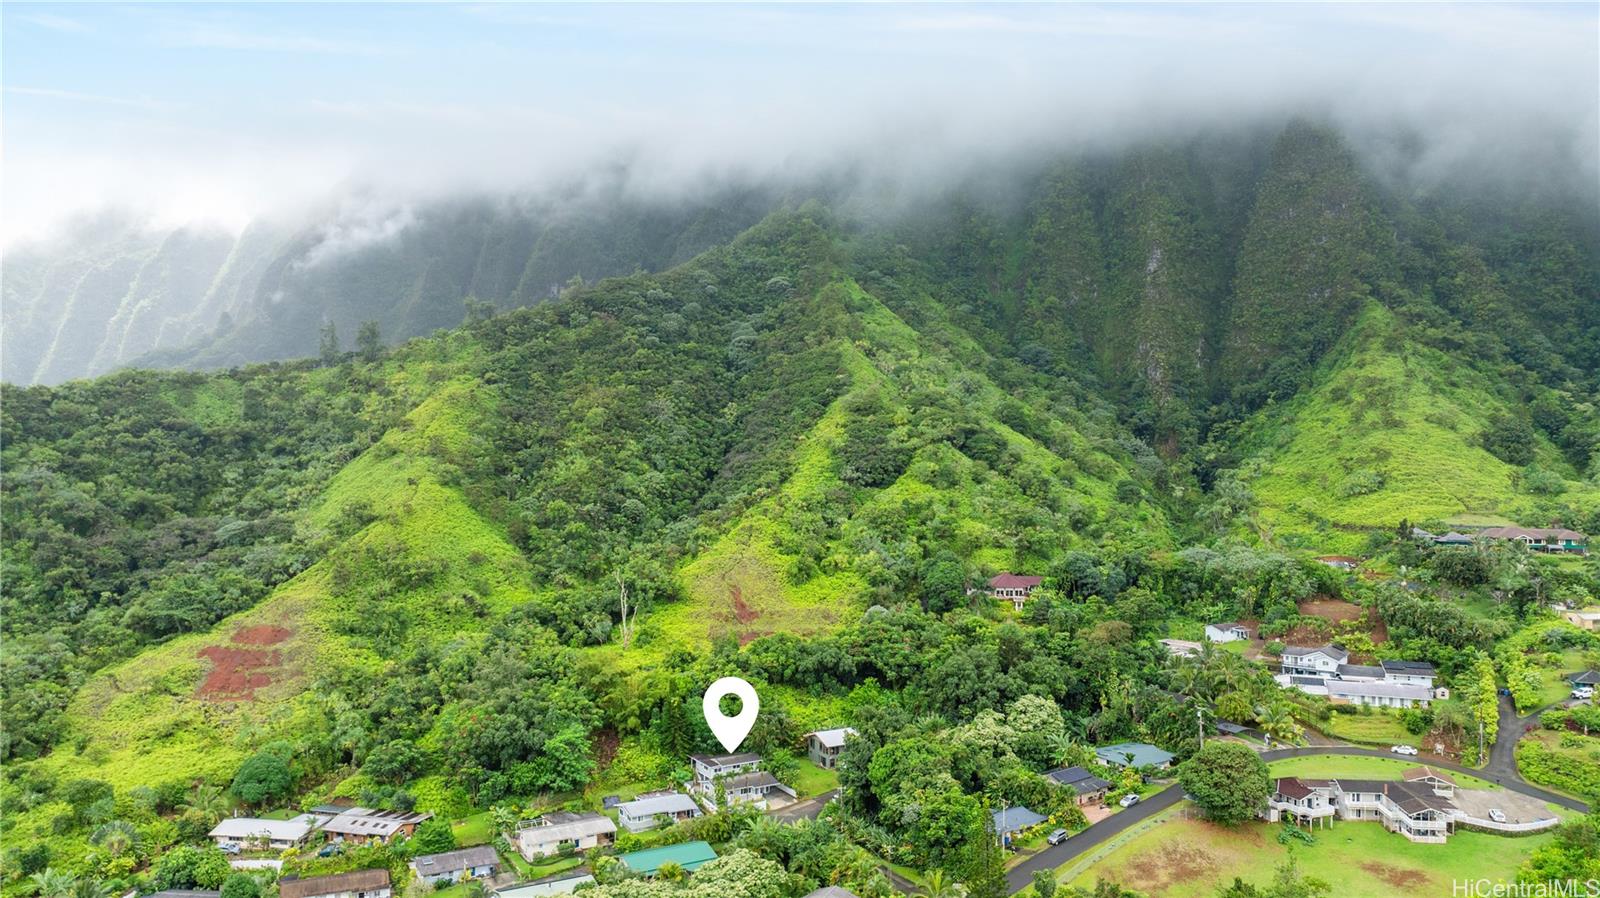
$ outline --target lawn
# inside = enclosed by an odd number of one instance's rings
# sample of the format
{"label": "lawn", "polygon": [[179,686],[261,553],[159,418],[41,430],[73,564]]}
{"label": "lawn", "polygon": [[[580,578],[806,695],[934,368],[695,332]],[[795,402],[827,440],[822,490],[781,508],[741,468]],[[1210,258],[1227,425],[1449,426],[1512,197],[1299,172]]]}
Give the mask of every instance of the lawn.
{"label": "lawn", "polygon": [[1380,711],[1374,711],[1369,714],[1333,714],[1328,722],[1318,727],[1331,736],[1353,742],[1382,747],[1399,744],[1420,747],[1420,738],[1406,730],[1396,715]]}
{"label": "lawn", "polygon": [[[1526,855],[1552,838],[1548,833],[1518,839],[1472,832],[1457,833],[1444,845],[1414,844],[1374,823],[1342,822],[1315,833],[1315,845],[1295,844],[1294,854],[1302,873],[1331,882],[1338,898],[1389,898],[1396,895],[1450,895],[1451,882],[1471,879],[1512,880]],[[1174,809],[1156,826],[1136,834],[1096,862],[1068,870],[1073,886],[1092,887],[1097,878],[1109,879],[1154,898],[1210,898],[1221,885],[1237,877],[1259,886],[1267,883],[1290,849],[1277,841],[1277,825],[1256,822],[1229,829],[1198,820],[1183,819]]]}
{"label": "lawn", "polygon": [[469,846],[485,844],[494,838],[493,824],[490,812],[485,811],[467,817],[452,824],[452,831],[458,845]]}
{"label": "lawn", "polygon": [[1561,653],[1559,664],[1552,668],[1542,666],[1539,662],[1542,656],[1537,654],[1529,657],[1530,669],[1536,672],[1540,678],[1539,707],[1544,707],[1561,701],[1569,697],[1572,688],[1567,677],[1574,672],[1586,669],[1583,651],[1576,649],[1570,649]]}
{"label": "lawn", "polygon": [[[1297,776],[1315,779],[1340,778],[1399,780],[1403,771],[1422,764],[1417,759],[1384,758],[1338,755],[1323,755],[1287,759],[1271,762],[1268,768],[1274,777]],[[1451,771],[1445,771],[1461,788],[1480,789],[1494,789],[1495,785],[1480,779]]]}
{"label": "lawn", "polygon": [[836,771],[820,768],[808,759],[799,761],[797,772],[788,785],[792,786],[801,798],[816,796],[838,787],[839,779]]}

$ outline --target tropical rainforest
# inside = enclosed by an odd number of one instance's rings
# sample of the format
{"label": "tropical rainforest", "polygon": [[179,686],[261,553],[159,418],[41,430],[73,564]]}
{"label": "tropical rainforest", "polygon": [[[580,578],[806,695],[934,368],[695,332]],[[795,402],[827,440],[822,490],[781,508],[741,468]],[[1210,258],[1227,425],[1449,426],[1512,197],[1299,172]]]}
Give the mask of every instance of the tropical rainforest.
{"label": "tropical rainforest", "polygon": [[[219,817],[345,798],[457,820],[587,802],[626,783],[679,782],[687,754],[717,747],[698,712],[700,690],[717,675],[740,674],[762,689],[762,717],[749,743],[782,772],[810,729],[852,725],[837,803],[820,821],[784,828],[742,813],[691,820],[666,838],[734,845],[693,894],[797,895],[831,882],[874,896],[890,887],[875,859],[961,881],[973,896],[1006,891],[987,812],[1017,803],[1070,816],[1071,800],[1042,786],[1038,771],[1095,760],[1086,745],[1134,739],[1193,754],[1194,701],[1291,741],[1331,713],[1234,657],[1176,669],[1159,638],[1197,639],[1204,623],[1249,618],[1269,637],[1340,637],[1353,654],[1431,661],[1460,694],[1415,723],[1467,746],[1519,653],[1597,649],[1551,623],[1553,603],[1584,605],[1600,595],[1595,561],[1490,545],[1448,551],[1412,534],[1503,524],[1600,532],[1600,216],[1582,199],[1398,183],[1374,173],[1330,127],[1298,120],[1278,129],[1055,158],[1010,175],[1004,191],[973,184],[879,205],[837,188],[728,191],[667,211],[590,199],[582,209],[473,205],[433,210],[394,243],[313,265],[304,234],[129,236],[111,223],[74,253],[6,259],[6,379],[0,390],[4,594],[0,596],[3,894],[66,894],[73,881],[118,889],[221,887],[230,876],[204,835]],[[974,590],[1000,571],[1042,576],[1045,583],[1019,612]],[[406,863],[398,849],[285,861],[304,873]],[[1345,601],[1382,626],[1333,632],[1302,605]],[[438,826],[419,829],[413,852],[457,842]],[[1371,576],[1349,576],[1315,556],[1364,558]]]}

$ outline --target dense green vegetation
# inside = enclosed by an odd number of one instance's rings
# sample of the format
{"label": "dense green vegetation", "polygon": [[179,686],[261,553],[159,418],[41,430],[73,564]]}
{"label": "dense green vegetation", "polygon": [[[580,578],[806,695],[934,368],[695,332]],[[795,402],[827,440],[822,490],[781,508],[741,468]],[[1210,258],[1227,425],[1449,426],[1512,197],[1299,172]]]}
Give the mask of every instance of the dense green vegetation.
{"label": "dense green vegetation", "polygon": [[[1090,745],[1139,739],[1188,757],[1197,749],[1195,708],[1293,742],[1309,727],[1442,741],[1471,755],[1480,722],[1492,738],[1501,681],[1528,707],[1548,658],[1586,648],[1547,609],[1600,595],[1595,563],[1496,544],[1440,548],[1410,532],[1503,519],[1600,531],[1594,235],[1556,208],[1469,217],[1463,207],[1370,184],[1335,134],[1301,123],[1274,137],[1198,142],[1052,164],[1013,208],[961,190],[882,220],[813,203],[781,209],[733,237],[749,206],[654,224],[602,259],[527,233],[551,259],[588,258],[601,273],[636,255],[645,271],[561,289],[548,302],[494,316],[476,301],[462,326],[383,350],[389,320],[301,314],[319,358],[206,375],[137,371],[56,387],[2,388],[3,490],[3,892],[10,898],[61,889],[64,874],[127,888],[223,884],[203,833],[224,813],[305,807],[333,797],[441,815],[413,839],[368,853],[287,859],[302,874],[383,864],[403,878],[409,857],[467,836],[492,841],[519,817],[681,783],[686,754],[716,747],[697,710],[705,683],[735,673],[761,688],[764,713],[748,744],[791,779],[808,729],[850,724],[840,798],[816,824],[777,828],[751,814],[719,814],[632,837],[622,847],[703,838],[732,853],[693,878],[649,886],[662,895],[696,895],[726,875],[756,894],[795,895],[829,881],[884,895],[883,865],[999,895],[1003,857],[987,833],[991,811],[1021,803],[1070,830],[1085,822],[1071,794],[1038,776],[1054,766],[1089,765],[1134,792],[1140,776],[1098,767]],[[1159,638],[1197,639],[1206,622],[1252,620],[1269,646],[1286,639],[1340,641],[1363,663],[1400,656],[1434,663],[1457,697],[1374,725],[1274,683],[1264,666],[1209,646],[1194,659],[1172,659]],[[1219,819],[1239,821],[1262,779],[1251,752],[1225,783],[1195,784]],[[1002,570],[1045,577],[1021,612],[972,589]],[[1310,558],[1333,551],[1361,553],[1372,576],[1345,575]],[[1359,616],[1332,622],[1307,603],[1343,599]]]}

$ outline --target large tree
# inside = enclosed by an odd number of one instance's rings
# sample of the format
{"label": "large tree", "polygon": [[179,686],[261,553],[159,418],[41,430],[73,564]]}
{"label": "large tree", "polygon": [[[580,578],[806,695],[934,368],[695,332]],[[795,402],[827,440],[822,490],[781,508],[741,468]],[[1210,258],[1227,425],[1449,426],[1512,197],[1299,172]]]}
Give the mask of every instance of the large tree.
{"label": "large tree", "polygon": [[1267,766],[1253,749],[1241,743],[1212,741],[1179,767],[1178,778],[1186,793],[1190,794],[1209,820],[1227,825],[1234,825],[1253,818],[1269,795],[1270,781]]}

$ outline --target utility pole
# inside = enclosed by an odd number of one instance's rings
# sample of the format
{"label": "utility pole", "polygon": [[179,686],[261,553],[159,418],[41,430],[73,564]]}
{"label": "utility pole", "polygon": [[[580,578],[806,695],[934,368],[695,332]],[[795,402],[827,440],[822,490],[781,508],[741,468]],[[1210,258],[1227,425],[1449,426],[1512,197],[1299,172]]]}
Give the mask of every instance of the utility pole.
{"label": "utility pole", "polygon": [[1205,739],[1205,732],[1203,716],[1203,708],[1197,707],[1196,712],[1198,730],[1199,748],[1203,750]]}

